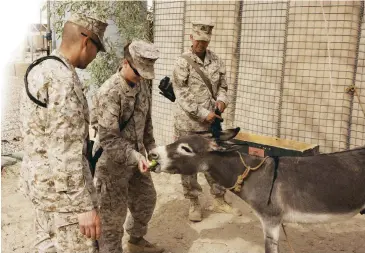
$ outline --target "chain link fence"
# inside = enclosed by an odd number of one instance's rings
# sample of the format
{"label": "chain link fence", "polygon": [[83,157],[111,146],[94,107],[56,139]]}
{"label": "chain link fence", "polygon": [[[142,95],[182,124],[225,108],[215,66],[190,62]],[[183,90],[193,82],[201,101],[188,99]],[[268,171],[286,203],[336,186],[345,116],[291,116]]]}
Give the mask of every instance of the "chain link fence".
{"label": "chain link fence", "polygon": [[[159,81],[166,75],[171,77],[176,58],[190,47],[191,21],[210,17],[215,23],[212,39],[209,48],[220,56],[226,64],[230,101],[229,107],[223,116],[225,120],[225,127],[240,126],[242,131],[300,141],[320,145],[320,152],[331,152],[365,145],[365,116],[359,101],[365,104],[364,91],[365,58],[364,23],[364,1],[358,1],[215,1],[154,1],[154,40],[161,52],[161,58],[156,64],[156,76],[153,95],[153,116],[156,138],[159,145],[173,141],[173,111],[176,105],[160,95],[157,88]],[[356,87],[356,92],[351,92],[352,87]]]}
{"label": "chain link fence", "polygon": [[[154,41],[160,49],[161,57],[156,63],[156,75],[153,92],[153,118],[156,139],[159,145],[173,141],[173,111],[176,105],[160,95],[157,87],[161,79],[166,75],[171,77],[176,58],[190,48],[191,21],[208,18],[215,22],[212,39],[209,48],[218,54],[225,62],[229,87],[230,104],[223,116],[225,120],[224,128],[240,126],[242,131],[306,142],[320,145],[320,152],[331,152],[365,145],[365,46],[364,1],[197,1],[162,1],[156,0],[153,7]],[[17,125],[13,122],[11,117],[17,114],[9,110],[10,117],[2,117],[3,140],[19,136]],[[3,142],[2,149],[8,144]],[[10,150],[17,148],[9,146]]]}

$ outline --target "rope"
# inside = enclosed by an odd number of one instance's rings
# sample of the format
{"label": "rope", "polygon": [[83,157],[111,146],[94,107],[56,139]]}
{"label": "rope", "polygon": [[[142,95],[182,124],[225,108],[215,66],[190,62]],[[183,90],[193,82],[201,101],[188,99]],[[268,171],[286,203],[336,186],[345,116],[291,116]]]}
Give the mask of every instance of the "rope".
{"label": "rope", "polygon": [[[234,83],[232,91],[232,98],[230,104],[230,109],[228,112],[227,119],[225,123],[226,127],[230,126],[231,127],[233,126],[235,122],[237,103],[237,91],[239,83],[239,71],[236,71],[234,79]],[[236,22],[237,22],[238,33],[237,36],[237,41],[235,51],[237,69],[239,69],[241,62],[240,60],[241,56],[240,52],[241,50],[241,42],[242,28],[242,24],[243,0],[239,1],[239,11]]]}
{"label": "rope", "polygon": [[284,224],[281,224],[282,226],[283,231],[286,238],[286,240],[292,253],[296,253],[295,252],[290,242],[285,229]]}
{"label": "rope", "polygon": [[352,85],[346,88],[346,92],[350,93],[354,93],[357,96],[359,104],[364,114],[365,117],[365,111],[364,106],[361,102],[359,93],[357,91],[357,87],[354,85]]}
{"label": "rope", "polygon": [[[185,38],[184,40],[185,34],[185,29],[186,13],[186,5],[187,5],[186,1],[183,1],[183,10],[182,27],[182,31],[181,38],[182,36],[181,45],[181,54],[184,53],[185,49],[184,51],[184,44]],[[154,25],[155,27],[155,22]],[[153,2],[155,2],[154,0]],[[155,10],[154,11],[155,13]]]}
{"label": "rope", "polygon": [[287,38],[288,38],[289,17],[290,11],[290,0],[288,0],[287,3],[286,11],[285,28],[285,32],[283,46],[282,66],[281,69],[280,86],[279,95],[279,99],[277,111],[278,113],[277,122],[276,137],[280,138],[281,136],[282,113],[283,104],[284,90],[285,73],[286,63],[286,57],[288,42]]}
{"label": "rope", "polygon": [[[352,81],[352,85],[356,85],[356,80],[358,68],[359,56],[361,38],[362,32],[362,28],[364,13],[364,1],[361,1],[359,11],[358,29],[357,34],[356,52],[354,66],[353,76]],[[354,94],[352,93],[349,99],[349,112],[347,126],[346,147],[346,149],[350,149],[352,136],[352,121],[354,102]],[[351,89],[350,87],[349,90]]]}
{"label": "rope", "polygon": [[239,156],[241,161],[245,168],[245,171],[240,175],[238,177],[235,184],[231,187],[226,189],[230,190],[234,189],[235,192],[240,192],[241,190],[242,184],[244,180],[248,175],[250,171],[255,171],[261,167],[268,157],[267,155],[256,167],[251,167],[246,164],[241,155],[239,151],[235,151],[237,152]]}
{"label": "rope", "polygon": [[321,2],[321,7],[325,26],[326,30],[327,44],[328,58],[329,70],[330,88],[330,96],[328,97],[331,97],[331,93],[333,90],[332,73],[331,49],[330,48],[329,30],[328,22],[325,15],[323,4],[323,0]]}
{"label": "rope", "polygon": [[252,168],[253,167],[248,166],[243,159],[240,153],[241,152],[235,151],[239,154],[240,158],[241,161],[246,169],[249,170],[255,171],[255,170],[259,169],[266,160],[268,157],[267,155],[257,166]]}

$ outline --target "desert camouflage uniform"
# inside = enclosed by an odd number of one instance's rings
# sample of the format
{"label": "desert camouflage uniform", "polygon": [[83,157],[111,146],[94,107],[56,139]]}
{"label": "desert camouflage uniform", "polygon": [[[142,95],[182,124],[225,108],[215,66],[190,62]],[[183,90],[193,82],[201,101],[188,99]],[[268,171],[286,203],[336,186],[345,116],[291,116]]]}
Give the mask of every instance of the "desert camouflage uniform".
{"label": "desert camouflage uniform", "polygon": [[[40,213],[44,215],[36,215],[37,243],[39,253],[44,246],[54,247],[51,241],[49,226],[43,227],[39,224],[53,224],[55,230],[59,229],[59,225],[73,233],[69,226],[75,227],[74,230],[78,230],[78,226],[74,226],[77,213],[88,211],[96,208],[96,193],[92,183],[92,179],[86,155],[89,116],[87,102],[83,93],[80,81],[73,66],[56,50],[53,55],[60,57],[67,66],[55,60],[46,60],[32,70],[28,77],[29,87],[31,94],[35,94],[38,100],[47,102],[47,108],[43,108],[32,102],[24,92],[22,102],[22,111],[24,146],[24,157],[21,170],[22,188],[30,198],[36,209],[36,213]],[[69,251],[59,248],[57,252],[94,252],[90,250],[76,251],[76,248]],[[85,244],[86,238],[81,235],[76,239],[80,240],[78,247],[92,243]],[[59,245],[66,243],[54,232]],[[56,220],[60,215],[65,220],[61,224]]]}
{"label": "desert camouflage uniform", "polygon": [[[174,124],[175,138],[179,138],[185,135],[190,131],[204,131],[209,130],[210,124],[204,121],[208,114],[215,109],[215,101],[200,75],[195,70],[183,57],[178,57],[173,74],[173,86],[177,100],[177,107],[174,116]],[[228,101],[227,96],[226,70],[223,61],[213,52],[209,50],[206,51],[204,62],[195,54],[190,50],[184,53],[189,56],[197,63],[204,74],[211,81],[213,92],[216,96],[218,100],[223,102],[227,105]],[[197,175],[188,176],[182,175],[181,177],[185,198],[197,198],[202,190],[197,180]],[[205,176],[211,188],[211,194],[218,196],[223,196],[225,192],[225,188],[217,184],[214,181],[206,172]]]}
{"label": "desert camouflage uniform", "polygon": [[[122,253],[121,241],[124,231],[123,225],[129,208],[131,214],[126,224],[126,230],[132,237],[143,237],[147,232],[147,225],[151,218],[156,202],[156,193],[150,173],[142,174],[138,168],[138,162],[141,156],[155,147],[151,116],[151,86],[149,82],[143,79],[132,88],[125,80],[121,70],[116,73],[101,86],[94,98],[94,107],[93,112],[97,114],[98,130],[96,147],[101,145],[104,150],[97,164],[96,171],[96,184],[102,224],[102,233],[99,243],[101,253]],[[121,132],[119,126],[130,118],[129,122],[125,126]]]}
{"label": "desert camouflage uniform", "polygon": [[[82,86],[74,67],[59,51],[55,50],[52,54],[60,58],[66,65],[52,59],[45,60],[30,71],[28,78],[28,86],[31,94],[38,100],[47,104],[47,108],[40,107],[29,98],[24,90],[21,105],[22,131],[24,139],[24,156],[21,168],[21,189],[31,200],[35,208],[35,226],[36,234],[35,251],[40,252],[87,253],[96,252],[95,242],[87,238],[79,232],[79,228],[77,214],[97,208],[96,192],[93,184],[88,161],[86,156],[89,122],[88,104],[83,92]],[[80,15],[72,15],[69,21],[81,26],[92,23],[91,31],[96,30],[98,38],[102,39],[107,24],[97,19]]]}
{"label": "desert camouflage uniform", "polygon": [[35,226],[36,234],[37,248],[36,252],[41,253],[62,252],[70,253],[75,252],[92,253],[97,252],[96,247],[96,242],[87,238],[80,233],[77,216],[69,213],[51,212],[43,211],[39,209],[36,209],[35,214],[36,221]]}

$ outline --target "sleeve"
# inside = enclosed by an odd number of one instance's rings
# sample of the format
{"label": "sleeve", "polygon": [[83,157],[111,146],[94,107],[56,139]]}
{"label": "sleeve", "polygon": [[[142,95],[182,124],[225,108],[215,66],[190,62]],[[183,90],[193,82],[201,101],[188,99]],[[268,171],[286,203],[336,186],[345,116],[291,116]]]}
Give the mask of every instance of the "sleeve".
{"label": "sleeve", "polygon": [[119,163],[138,164],[141,154],[135,150],[131,144],[121,137],[120,133],[119,124],[119,115],[123,115],[122,109],[120,105],[121,98],[117,91],[110,89],[105,91],[101,90],[101,91],[98,95],[98,100],[99,104],[98,109],[98,123],[99,137],[100,143],[104,150],[107,151],[114,161]]}
{"label": "sleeve", "polygon": [[227,95],[228,87],[226,79],[226,68],[224,63],[220,58],[219,61],[220,68],[219,69],[220,77],[220,81],[218,89],[217,97],[217,101],[221,101],[225,103],[225,104],[227,108],[228,102],[228,97]]}
{"label": "sleeve", "polygon": [[179,57],[176,63],[175,68],[173,72],[173,86],[174,90],[177,100],[177,102],[182,109],[191,116],[202,122],[206,119],[210,111],[204,108],[197,103],[196,102],[194,96],[189,90],[188,82],[189,74],[189,65],[185,59]]}
{"label": "sleeve", "polygon": [[85,120],[81,103],[78,99],[74,90],[74,82],[72,74],[65,68],[61,68],[57,71],[54,71],[49,78],[48,91],[48,122],[49,140],[48,144],[49,148],[48,156],[51,169],[53,173],[56,192],[63,192],[67,195],[76,211],[83,212],[94,209],[93,198],[87,186],[86,177],[85,173],[89,170],[84,160],[83,150],[85,146],[85,133],[87,125]]}
{"label": "sleeve", "polygon": [[155,141],[153,133],[152,116],[151,118],[152,110],[152,96],[150,86],[151,85],[146,83],[146,86],[149,87],[147,91],[148,101],[149,104],[148,109],[145,126],[144,130],[144,134],[143,143],[147,151],[148,152],[154,148],[156,147]]}

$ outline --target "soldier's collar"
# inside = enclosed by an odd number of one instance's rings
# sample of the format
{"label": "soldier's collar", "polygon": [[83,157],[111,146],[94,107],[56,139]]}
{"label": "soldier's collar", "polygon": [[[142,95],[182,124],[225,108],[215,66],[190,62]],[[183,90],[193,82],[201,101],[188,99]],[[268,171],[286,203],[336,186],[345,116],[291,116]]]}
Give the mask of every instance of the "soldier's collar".
{"label": "soldier's collar", "polygon": [[67,66],[70,70],[74,70],[75,72],[75,68],[74,67],[66,57],[57,49],[55,49],[52,53],[52,55],[58,56]]}
{"label": "soldier's collar", "polygon": [[211,51],[207,49],[206,51],[205,60],[204,62],[206,65],[211,63],[212,61],[212,55]]}
{"label": "soldier's collar", "polygon": [[205,58],[204,57],[204,62],[193,52],[192,47],[191,45],[190,51],[193,57],[194,61],[205,66],[210,64],[212,61],[212,55],[209,49],[206,49]]}

